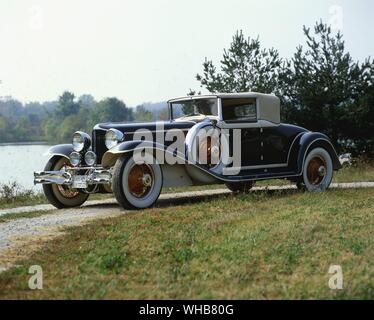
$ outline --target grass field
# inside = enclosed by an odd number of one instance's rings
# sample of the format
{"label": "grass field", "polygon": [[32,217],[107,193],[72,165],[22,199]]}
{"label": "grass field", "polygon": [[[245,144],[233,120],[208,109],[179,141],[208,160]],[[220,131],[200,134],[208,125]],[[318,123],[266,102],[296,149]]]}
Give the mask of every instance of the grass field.
{"label": "grass field", "polygon": [[[168,207],[151,209],[93,223],[86,226],[67,229],[66,237],[48,242],[43,249],[25,261],[21,261],[19,267],[0,274],[0,298],[68,298],[91,299],[95,298],[148,299],[152,298],[191,299],[195,298],[208,299],[315,299],[372,299],[374,295],[374,239],[372,235],[374,222],[374,189],[360,190],[335,190],[320,194],[301,193],[295,191],[269,192],[257,192],[247,195],[230,195],[183,203]],[[28,266],[36,264],[42,266],[44,275],[44,289],[36,291],[28,290]],[[334,291],[328,288],[329,265],[341,265],[344,277],[344,290]]]}

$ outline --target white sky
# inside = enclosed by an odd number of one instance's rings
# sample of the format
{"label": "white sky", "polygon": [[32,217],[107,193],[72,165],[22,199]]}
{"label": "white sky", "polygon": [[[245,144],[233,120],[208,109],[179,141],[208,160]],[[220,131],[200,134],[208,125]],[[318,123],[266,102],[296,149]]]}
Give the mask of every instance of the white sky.
{"label": "white sky", "polygon": [[[302,25],[312,26],[316,20],[343,22],[342,27],[347,46],[355,59],[363,59],[374,54],[373,34],[374,30],[374,0],[316,0],[312,1],[296,0],[208,0],[148,0],[105,0],[100,1],[86,0],[35,0],[0,0],[0,37],[1,41],[0,62],[0,96],[10,95],[23,101],[40,101],[56,99],[64,90],[71,90],[78,96],[88,92],[98,99],[113,96],[123,99],[129,106],[148,101],[160,101],[184,95],[190,90],[200,88],[195,76],[201,69],[205,56],[219,62],[224,48],[228,46],[235,31],[241,28],[247,36],[255,37],[259,34],[263,47],[276,47],[285,58],[291,56],[296,46],[303,42]],[[344,16],[334,16],[328,11],[335,5],[340,5]]]}

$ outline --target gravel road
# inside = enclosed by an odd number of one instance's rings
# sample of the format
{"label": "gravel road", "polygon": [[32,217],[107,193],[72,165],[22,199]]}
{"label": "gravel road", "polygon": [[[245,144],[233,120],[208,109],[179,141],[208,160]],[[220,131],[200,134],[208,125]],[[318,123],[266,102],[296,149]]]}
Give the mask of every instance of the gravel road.
{"label": "gravel road", "polygon": [[[114,199],[105,199],[107,200],[89,201],[82,207],[73,209],[56,210],[50,205],[40,205],[0,210],[0,216],[7,214],[47,211],[53,210],[53,212],[42,216],[31,218],[21,218],[7,221],[0,224],[0,272],[7,269],[19,259],[27,256],[31,253],[39,248],[46,241],[56,237],[62,235],[61,227],[70,226],[78,226],[93,220],[122,215],[127,212],[119,207]],[[158,206],[166,206],[189,201],[196,201],[205,197],[212,197],[230,193],[227,189],[215,189],[211,190],[166,194],[161,195]],[[345,189],[350,188],[374,188],[374,182],[356,183],[333,184],[331,188]],[[295,186],[288,186],[258,187],[254,188],[255,191],[268,190],[282,190],[295,189]]]}

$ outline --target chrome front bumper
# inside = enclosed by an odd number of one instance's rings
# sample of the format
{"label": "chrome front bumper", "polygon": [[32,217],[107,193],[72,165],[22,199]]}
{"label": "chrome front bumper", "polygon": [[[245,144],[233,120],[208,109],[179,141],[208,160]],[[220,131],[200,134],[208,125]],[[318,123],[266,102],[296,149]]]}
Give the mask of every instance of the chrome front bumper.
{"label": "chrome front bumper", "polygon": [[34,184],[55,184],[71,186],[75,188],[79,188],[79,184],[76,183],[76,181],[84,182],[84,184],[90,185],[107,184],[111,184],[112,178],[112,174],[111,170],[104,169],[99,167],[78,167],[74,168],[70,168],[66,170],[54,171],[44,171],[34,172]]}

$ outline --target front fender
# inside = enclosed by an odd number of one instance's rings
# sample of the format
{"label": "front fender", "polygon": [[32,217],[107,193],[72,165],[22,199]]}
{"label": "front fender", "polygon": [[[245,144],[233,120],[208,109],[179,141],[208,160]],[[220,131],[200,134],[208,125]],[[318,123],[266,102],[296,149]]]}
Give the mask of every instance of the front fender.
{"label": "front fender", "polygon": [[165,145],[150,141],[134,140],[130,141],[126,141],[119,144],[113,148],[109,150],[104,154],[102,159],[102,163],[101,163],[103,167],[112,167],[120,156],[124,154],[134,152],[138,147],[142,150],[145,149],[159,151],[163,153],[168,153],[172,154],[182,161],[187,161],[185,155],[179,152],[174,154],[170,151],[169,151]]}
{"label": "front fender", "polygon": [[340,163],[339,158],[333,145],[330,139],[325,135],[321,133],[315,132],[307,132],[302,135],[298,143],[295,148],[292,152],[294,156],[293,162],[297,169],[297,173],[302,173],[305,159],[310,150],[314,148],[321,147],[328,151],[332,159],[333,165],[334,170],[338,170],[342,168]]}
{"label": "front fender", "polygon": [[66,158],[69,159],[69,156],[72,151],[73,153],[73,148],[72,144],[59,144],[61,145],[57,145],[53,146],[47,150],[47,152],[43,155],[50,156],[61,156]]}

